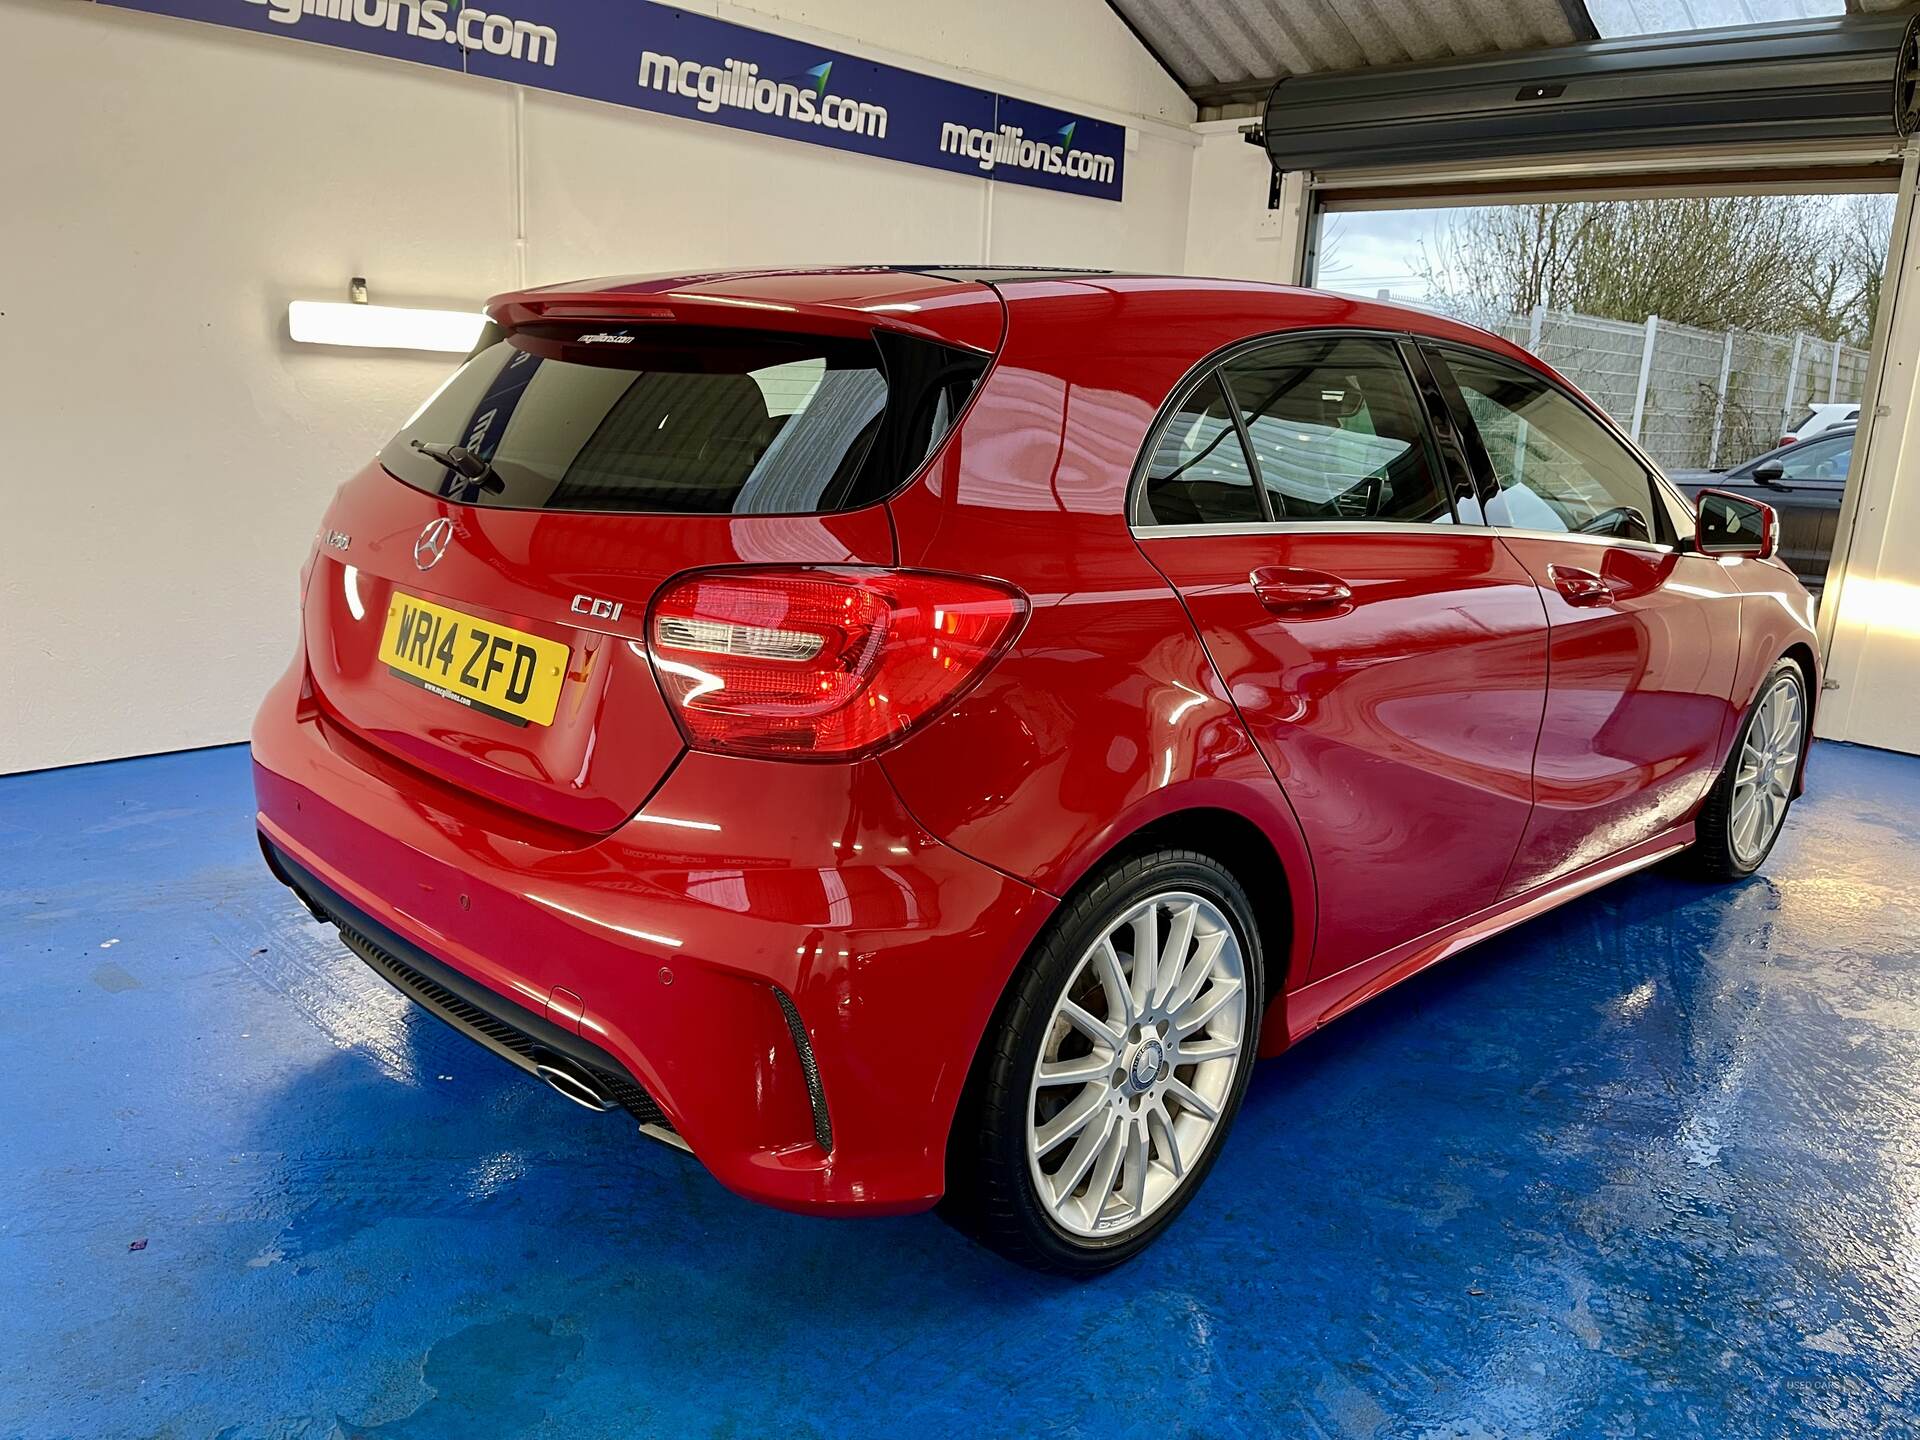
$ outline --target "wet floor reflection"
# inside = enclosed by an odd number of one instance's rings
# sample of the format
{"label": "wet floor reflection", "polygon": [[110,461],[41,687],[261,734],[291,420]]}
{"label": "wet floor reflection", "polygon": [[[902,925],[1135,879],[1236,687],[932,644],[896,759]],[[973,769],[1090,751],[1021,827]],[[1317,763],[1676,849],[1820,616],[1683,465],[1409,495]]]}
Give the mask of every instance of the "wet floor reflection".
{"label": "wet floor reflection", "polygon": [[832,1224],[783,1215],[731,1198],[684,1157],[566,1103],[394,998],[264,876],[251,840],[243,752],[228,750],[0,781],[0,1011],[13,1031],[0,1096],[11,1162],[0,1173],[0,1434],[473,1435],[933,1434],[1414,1436],[1920,1434],[1920,761],[1823,745],[1813,758],[1812,787],[1763,877],[1715,890],[1656,872],[1628,880],[1424,975],[1263,1068],[1210,1186],[1163,1243],[1132,1268],[1087,1285],[1044,1281],[978,1252],[930,1217]]}

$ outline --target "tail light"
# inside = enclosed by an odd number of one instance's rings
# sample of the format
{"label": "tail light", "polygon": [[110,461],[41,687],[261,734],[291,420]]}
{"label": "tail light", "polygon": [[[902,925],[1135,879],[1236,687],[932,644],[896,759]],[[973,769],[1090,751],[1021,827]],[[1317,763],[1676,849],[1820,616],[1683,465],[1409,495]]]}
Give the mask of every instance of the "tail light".
{"label": "tail light", "polygon": [[1782,436],[1778,444],[1782,447],[1790,446],[1797,443],[1797,436],[1792,434]]}
{"label": "tail light", "polygon": [[884,747],[956,702],[1010,643],[1027,611],[1026,598],[1008,587],[975,578],[899,570],[753,567],[692,572],[661,589],[647,619],[651,659],[687,740],[695,749],[787,759],[848,759]]}

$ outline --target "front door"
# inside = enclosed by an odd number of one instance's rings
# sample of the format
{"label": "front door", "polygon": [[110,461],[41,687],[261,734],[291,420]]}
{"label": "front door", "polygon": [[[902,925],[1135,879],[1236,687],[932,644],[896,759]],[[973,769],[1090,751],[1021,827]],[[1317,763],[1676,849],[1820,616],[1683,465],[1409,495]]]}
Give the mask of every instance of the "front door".
{"label": "front door", "polygon": [[1494,902],[1527,821],[1546,676],[1544,605],[1530,577],[1468,504],[1454,505],[1455,484],[1472,485],[1451,432],[1430,433],[1428,408],[1393,337],[1341,334],[1284,338],[1246,349],[1194,383],[1153,444],[1134,521],[1144,551],[1182,595],[1216,666],[1300,821],[1311,854],[1320,912],[1310,979],[1362,962]]}
{"label": "front door", "polygon": [[1501,893],[1511,897],[1676,826],[1691,812],[1711,782],[1727,720],[1739,642],[1739,593],[1720,561],[1683,551],[1667,507],[1657,502],[1652,475],[1630,448],[1584,405],[1530,369],[1466,347],[1429,347],[1428,358],[1457,411],[1483,485],[1487,518],[1541,590],[1551,634],[1546,707],[1534,764],[1534,811]]}

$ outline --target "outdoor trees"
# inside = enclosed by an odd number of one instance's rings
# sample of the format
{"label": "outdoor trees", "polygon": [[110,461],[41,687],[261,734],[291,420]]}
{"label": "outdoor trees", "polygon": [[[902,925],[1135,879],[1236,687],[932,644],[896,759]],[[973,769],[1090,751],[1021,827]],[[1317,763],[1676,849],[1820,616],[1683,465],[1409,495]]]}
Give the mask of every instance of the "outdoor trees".
{"label": "outdoor trees", "polygon": [[1528,313],[1536,306],[1638,323],[1650,315],[1703,329],[1809,334],[1864,346],[1870,337],[1891,221],[1891,197],[1747,195],[1498,205],[1447,212],[1422,246],[1416,270],[1433,299],[1447,308],[1484,319]]}

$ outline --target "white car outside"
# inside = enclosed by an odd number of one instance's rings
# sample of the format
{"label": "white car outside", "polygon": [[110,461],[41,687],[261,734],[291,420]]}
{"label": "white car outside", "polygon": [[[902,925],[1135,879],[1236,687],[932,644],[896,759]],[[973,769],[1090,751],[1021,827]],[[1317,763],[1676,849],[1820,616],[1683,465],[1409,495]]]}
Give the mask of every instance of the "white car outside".
{"label": "white car outside", "polygon": [[1858,402],[1812,404],[1782,435],[1780,444],[1787,445],[1803,442],[1839,425],[1854,423],[1858,420],[1861,406]]}

